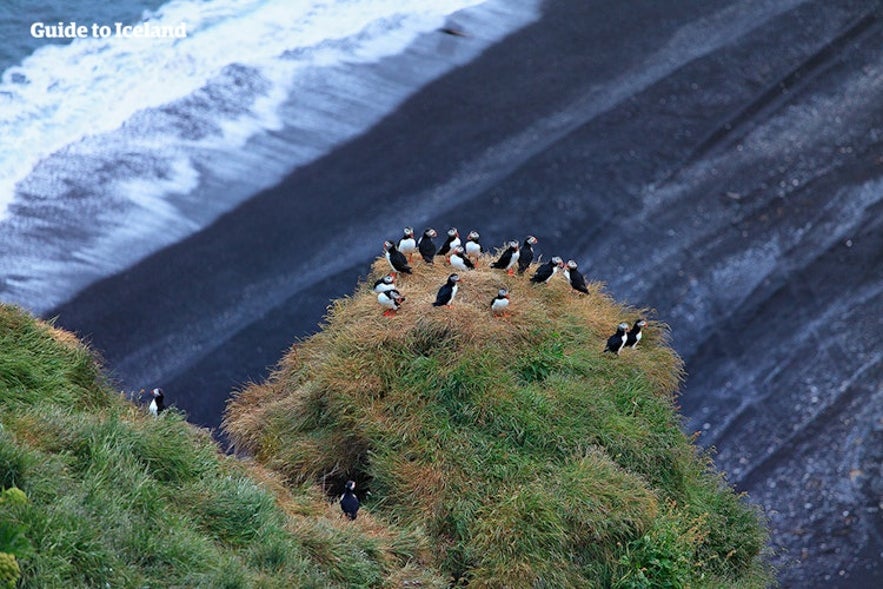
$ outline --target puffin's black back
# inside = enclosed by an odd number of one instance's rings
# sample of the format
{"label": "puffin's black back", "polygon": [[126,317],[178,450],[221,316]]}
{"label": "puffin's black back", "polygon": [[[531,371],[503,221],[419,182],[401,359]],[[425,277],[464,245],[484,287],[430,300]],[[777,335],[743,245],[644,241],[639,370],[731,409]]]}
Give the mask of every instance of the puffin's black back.
{"label": "puffin's black back", "polygon": [[340,506],[345,515],[351,520],[355,520],[360,506],[360,503],[354,492],[350,489],[346,488],[340,500]]}
{"label": "puffin's black back", "polygon": [[509,246],[500,256],[496,261],[491,264],[491,267],[497,269],[506,269],[509,265],[513,255],[516,250],[513,247]]}
{"label": "puffin's black back", "polygon": [[436,254],[436,255],[441,256],[449,254],[452,250],[451,244],[457,239],[457,235],[448,235],[445,241]]}
{"label": "puffin's black back", "polygon": [[606,347],[604,352],[611,352],[618,355],[624,345],[627,336],[624,328],[620,326],[617,329],[616,333],[608,338]]}
{"label": "puffin's black back", "polygon": [[576,269],[570,269],[570,283],[573,288],[578,291],[588,294],[588,290],[584,276]]}
{"label": "puffin's black back", "polygon": [[628,333],[626,340],[625,347],[635,348],[640,338],[643,325],[642,324],[643,320],[639,319]]}
{"label": "puffin's black back", "polygon": [[453,285],[449,282],[440,288],[437,294],[436,300],[432,303],[434,307],[435,306],[443,306],[447,304],[451,297],[453,290]]}
{"label": "puffin's black back", "polygon": [[540,283],[544,282],[552,275],[554,266],[552,261],[550,261],[540,266],[530,280],[534,283]]}
{"label": "puffin's black back", "polygon": [[412,269],[408,263],[407,257],[396,248],[394,243],[391,246],[388,252],[390,263],[395,271],[405,274],[412,274]]}
{"label": "puffin's black back", "polygon": [[518,261],[518,273],[523,274],[528,268],[533,261],[534,253],[531,245],[526,239],[521,248],[521,254]]}
{"label": "puffin's black back", "polygon": [[418,243],[418,249],[425,262],[432,264],[436,249],[433,239],[427,230],[420,239]]}

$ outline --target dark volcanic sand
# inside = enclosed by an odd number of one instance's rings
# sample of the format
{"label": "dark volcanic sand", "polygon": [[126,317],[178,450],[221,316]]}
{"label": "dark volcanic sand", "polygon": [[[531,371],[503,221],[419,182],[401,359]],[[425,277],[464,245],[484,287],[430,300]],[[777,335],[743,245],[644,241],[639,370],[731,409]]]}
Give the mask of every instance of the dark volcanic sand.
{"label": "dark volcanic sand", "polygon": [[704,430],[700,442],[718,447],[716,462],[769,516],[783,587],[874,587],[882,576],[883,349],[877,340],[883,321],[883,24],[880,3],[868,0],[810,1],[615,1],[553,0],[545,3],[543,18],[420,92],[375,128],[248,202],[200,233],[89,289],[56,311],[60,324],[89,338],[127,389],[161,385],[194,422],[216,427],[229,391],[264,375],[293,341],[314,331],[330,298],[350,293],[386,238],[397,236],[404,225],[479,229],[486,246],[534,233],[544,256],[574,257],[590,278],[607,281],[610,292],[671,324],[674,346],[685,358],[689,375],[682,399],[687,431]]}

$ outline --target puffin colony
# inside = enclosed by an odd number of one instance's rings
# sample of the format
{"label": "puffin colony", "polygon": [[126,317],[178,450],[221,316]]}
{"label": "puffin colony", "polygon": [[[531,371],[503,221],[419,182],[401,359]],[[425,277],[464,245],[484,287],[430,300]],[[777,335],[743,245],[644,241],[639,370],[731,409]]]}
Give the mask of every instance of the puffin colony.
{"label": "puffin colony", "polygon": [[[412,227],[405,227],[401,238],[396,241],[388,240],[383,243],[384,256],[390,268],[389,272],[375,281],[372,288],[385,317],[393,317],[406,300],[396,283],[398,275],[412,275],[416,271],[412,264],[416,253],[425,265],[433,265],[438,258],[455,270],[439,288],[432,306],[449,309],[455,301],[461,282],[461,273],[465,276],[477,268],[483,251],[478,231],[470,231],[463,243],[456,228],[449,229],[441,246],[437,247],[434,241],[438,234],[434,228],[426,228],[418,240]],[[549,284],[556,275],[561,275],[579,297],[589,293],[588,285],[576,261],[571,259],[565,263],[561,257],[554,256],[547,262],[537,265],[528,281],[538,287]],[[521,244],[514,240],[507,242],[490,266],[511,276],[525,274],[534,261],[533,246],[539,242],[535,236],[528,235]],[[603,352],[610,352],[618,356],[624,348],[635,349],[642,338],[642,330],[648,322],[640,317],[631,328],[624,322],[618,325],[614,334],[609,337]],[[347,519],[355,520],[360,504],[355,492],[355,481],[349,480],[338,502]],[[487,308],[494,317],[509,317],[510,294],[507,288],[499,288],[495,297],[489,301]]]}
{"label": "puffin colony", "polygon": [[[374,283],[373,290],[377,295],[377,302],[384,309],[383,316],[393,317],[407,298],[399,291],[396,281],[400,274],[411,275],[414,271],[412,264],[414,255],[419,254],[425,264],[434,264],[437,257],[441,258],[456,271],[465,274],[475,269],[483,250],[478,231],[471,231],[463,243],[457,229],[453,227],[448,230],[443,244],[437,248],[434,240],[439,234],[432,228],[426,228],[418,240],[412,227],[405,227],[402,236],[397,242],[384,241],[384,254],[391,271]],[[578,294],[588,294],[588,285],[576,261],[571,259],[565,263],[562,258],[554,256],[548,262],[538,265],[529,281],[536,285],[547,285],[559,273]],[[496,260],[490,264],[491,268],[501,270],[512,276],[525,274],[534,260],[533,246],[538,243],[538,239],[529,234],[520,245],[516,240],[508,241]],[[608,341],[604,351],[618,355],[625,348],[635,349],[642,336],[642,330],[648,322],[640,317],[630,329],[628,323],[621,323]],[[446,308],[454,303],[462,276],[456,272],[449,275],[446,282],[439,287],[433,306]],[[510,300],[509,291],[501,288],[487,306],[494,316],[507,317]]]}

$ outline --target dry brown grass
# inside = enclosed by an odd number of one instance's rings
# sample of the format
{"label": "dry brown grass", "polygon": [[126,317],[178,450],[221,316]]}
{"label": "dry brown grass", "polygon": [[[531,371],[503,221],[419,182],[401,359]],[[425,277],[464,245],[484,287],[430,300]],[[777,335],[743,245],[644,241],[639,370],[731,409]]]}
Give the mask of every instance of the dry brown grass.
{"label": "dry brown grass", "polygon": [[[366,422],[379,429],[396,428],[405,438],[416,424],[397,414],[392,420],[383,400],[372,410],[370,400],[382,400],[395,386],[396,374],[403,357],[417,355],[432,356],[449,367],[470,350],[525,350],[542,343],[550,332],[563,334],[564,357],[591,352],[600,356],[606,340],[620,321],[631,323],[648,312],[621,306],[605,293],[600,282],[590,282],[588,295],[575,292],[560,274],[547,285],[534,285],[528,280],[536,265],[522,277],[489,268],[495,256],[483,255],[475,271],[462,272],[458,294],[450,307],[432,307],[437,292],[454,270],[439,259],[433,266],[416,259],[413,275],[399,275],[395,284],[406,300],[395,316],[385,316],[371,288],[375,280],[390,271],[386,260],[378,257],[367,280],[357,286],[354,294],[331,303],[319,334],[293,345],[267,383],[249,385],[229,402],[223,426],[240,451],[251,453],[284,472],[290,480],[303,481],[327,472],[345,470],[347,460],[356,460],[365,447],[357,440],[343,440],[317,435],[314,427],[324,411],[333,409],[337,417],[351,420],[351,431],[360,432]],[[681,373],[681,361],[667,345],[667,327],[651,320],[637,351],[625,350],[619,358],[605,358],[641,370],[659,395],[670,396],[676,391]],[[490,304],[500,287],[509,290],[511,301],[506,317],[492,314]],[[328,448],[342,442],[355,443],[356,449],[343,462],[340,447]],[[296,430],[312,430],[313,434],[293,440],[288,437]],[[451,354],[438,354],[441,348],[449,348]]]}
{"label": "dry brown grass", "polygon": [[[382,257],[373,264],[372,274],[349,295],[330,304],[320,333],[293,346],[267,383],[251,385],[230,402],[223,425],[233,441],[290,485],[314,485],[337,489],[345,479],[354,477],[373,492],[357,522],[387,547],[390,540],[386,522],[425,527],[437,550],[419,557],[455,576],[466,575],[471,586],[529,587],[537,583],[566,587],[586,586],[586,572],[578,566],[553,564],[573,557],[574,546],[597,567],[596,574],[612,583],[622,573],[618,564],[626,543],[665,519],[666,530],[682,525],[659,510],[659,499],[674,498],[690,509],[690,494],[715,492],[705,479],[705,465],[679,430],[674,398],[683,375],[682,361],[668,345],[668,326],[653,320],[651,311],[617,304],[597,281],[589,284],[589,294],[579,294],[559,275],[546,285],[531,284],[527,275],[511,275],[489,268],[493,257],[485,255],[476,270],[462,272],[457,297],[450,307],[432,307],[437,292],[453,271],[439,259],[433,266],[416,259],[413,274],[397,277],[397,288],[406,300],[394,316],[385,316],[370,287],[390,269]],[[640,316],[650,320],[638,349],[615,355],[603,353],[606,341],[620,322],[634,323]],[[494,316],[489,305],[500,288],[509,290],[511,301],[506,317]],[[327,515],[339,516],[339,506],[332,504]]]}
{"label": "dry brown grass", "polygon": [[71,349],[79,349],[83,347],[83,345],[77,337],[72,333],[49,324],[46,324],[47,330],[54,339],[64,346]]}

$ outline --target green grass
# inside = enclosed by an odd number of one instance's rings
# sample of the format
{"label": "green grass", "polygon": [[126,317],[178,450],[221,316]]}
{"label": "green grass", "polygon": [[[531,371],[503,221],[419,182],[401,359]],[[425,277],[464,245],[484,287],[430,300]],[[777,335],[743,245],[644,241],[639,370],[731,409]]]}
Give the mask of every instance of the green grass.
{"label": "green grass", "polygon": [[43,589],[77,587],[204,587],[208,588],[391,587],[418,580],[426,587],[441,586],[441,577],[428,563],[428,541],[418,529],[384,524],[366,515],[353,525],[312,485],[285,489],[272,474],[255,464],[222,455],[207,432],[187,424],[183,415],[172,410],[155,419],[111,389],[89,350],[75,338],[8,306],[0,306],[0,489],[21,488],[28,497],[27,503],[0,502],[0,551],[14,540],[26,542],[27,550],[19,550],[20,587]]}
{"label": "green grass", "polygon": [[[632,322],[641,313],[616,304],[593,283],[588,296],[577,296],[562,279],[543,287],[487,269],[487,258],[480,269],[465,274],[458,299],[449,310],[429,306],[450,269],[418,265],[414,275],[400,278],[400,289],[408,300],[394,318],[382,317],[373,293],[363,284],[352,297],[334,302],[321,333],[293,347],[267,382],[246,388],[229,406],[224,427],[237,445],[293,486],[353,478],[370,493],[365,509],[381,520],[425,530],[434,549],[434,564],[457,584],[472,587],[766,587],[773,581],[765,556],[766,528],[759,511],[733,492],[710,462],[681,431],[675,398],[681,377],[681,361],[667,344],[665,325],[651,322],[639,347],[616,357],[601,352],[606,338],[621,320]],[[512,317],[493,318],[487,305],[502,285],[512,293]],[[377,276],[385,272],[382,261],[375,265]]]}
{"label": "green grass", "polygon": [[[88,348],[72,336],[9,306],[0,306],[0,490],[21,488],[28,501],[0,501],[0,551],[6,567],[13,555],[22,575],[18,587],[160,587],[327,588],[331,587],[610,588],[760,588],[774,584],[765,555],[767,534],[761,513],[731,488],[709,459],[681,432],[675,397],[683,374],[680,360],[667,344],[665,325],[651,321],[640,347],[616,357],[600,352],[614,325],[646,313],[619,305],[592,283],[588,296],[577,296],[561,279],[543,287],[487,269],[487,257],[479,270],[467,273],[453,308],[437,309],[429,304],[449,271],[441,264],[418,268],[399,283],[407,302],[394,318],[382,317],[374,294],[362,284],[353,296],[333,302],[321,333],[292,347],[267,382],[249,386],[230,403],[223,425],[244,459],[222,455],[208,433],[192,426],[174,409],[155,419],[112,389]],[[349,477],[355,479],[365,506],[356,522],[345,521],[332,499]],[[511,317],[492,317],[488,305],[500,286],[512,294]]]}

